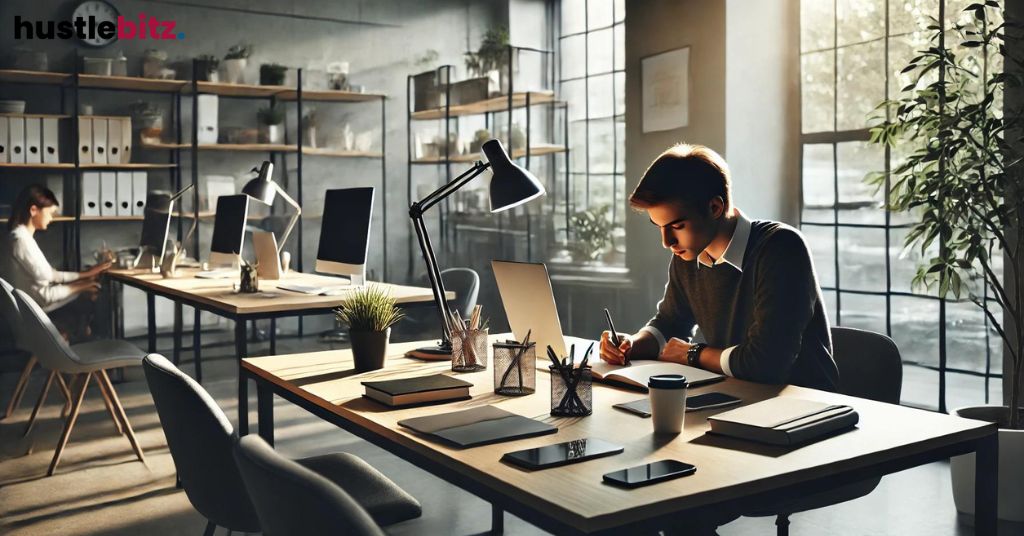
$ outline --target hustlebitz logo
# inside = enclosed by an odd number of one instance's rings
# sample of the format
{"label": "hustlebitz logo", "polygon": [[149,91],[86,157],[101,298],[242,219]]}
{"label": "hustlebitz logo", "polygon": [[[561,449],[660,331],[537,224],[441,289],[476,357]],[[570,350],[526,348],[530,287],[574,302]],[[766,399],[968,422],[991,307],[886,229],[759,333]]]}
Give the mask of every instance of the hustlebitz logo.
{"label": "hustlebitz logo", "polygon": [[19,40],[24,39],[94,39],[98,37],[102,39],[133,39],[180,40],[185,38],[184,32],[176,31],[176,20],[160,20],[140,12],[136,21],[119,15],[116,23],[108,20],[98,22],[94,16],[76,18],[72,20],[40,20],[32,21],[23,19],[19,14],[14,17],[14,37]]}

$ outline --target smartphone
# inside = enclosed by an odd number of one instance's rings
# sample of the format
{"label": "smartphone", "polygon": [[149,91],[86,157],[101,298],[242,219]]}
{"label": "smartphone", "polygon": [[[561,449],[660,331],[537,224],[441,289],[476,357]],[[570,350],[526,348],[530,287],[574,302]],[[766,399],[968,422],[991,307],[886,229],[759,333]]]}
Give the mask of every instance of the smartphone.
{"label": "smartphone", "polygon": [[696,411],[708,409],[725,407],[741,403],[741,399],[725,393],[717,392],[709,392],[687,397],[686,402],[686,411]]}
{"label": "smartphone", "polygon": [[587,460],[621,453],[625,449],[621,446],[615,445],[595,438],[583,438],[577,440],[507,453],[502,456],[502,460],[529,469],[542,469],[556,467]]}
{"label": "smartphone", "polygon": [[696,466],[676,460],[662,460],[605,474],[602,479],[610,484],[631,489],[672,479],[693,474],[696,470]]}

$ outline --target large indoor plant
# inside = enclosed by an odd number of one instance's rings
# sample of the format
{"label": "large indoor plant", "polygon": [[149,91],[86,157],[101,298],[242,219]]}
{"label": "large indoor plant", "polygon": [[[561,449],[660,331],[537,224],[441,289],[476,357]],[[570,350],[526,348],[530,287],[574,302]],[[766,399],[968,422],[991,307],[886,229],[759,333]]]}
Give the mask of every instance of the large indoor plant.
{"label": "large indoor plant", "polygon": [[489,29],[484,35],[477,51],[466,53],[465,62],[468,78],[478,77],[487,78],[490,82],[487,96],[494,96],[498,94],[507,94],[509,86],[509,78],[511,74],[509,68],[510,52],[508,28],[503,27]]}
{"label": "large indoor plant", "polygon": [[396,305],[396,301],[389,293],[374,285],[355,290],[335,312],[338,320],[348,326],[356,372],[363,372],[383,368],[392,326],[402,319],[404,314]]}
{"label": "large indoor plant", "polygon": [[[892,146],[895,152],[914,148],[902,162],[894,163],[889,175],[874,172],[867,179],[880,187],[889,187],[888,209],[911,213],[914,222],[906,237],[905,247],[919,249],[927,260],[918,268],[912,283],[918,288],[935,289],[940,297],[975,302],[1002,339],[1009,361],[1009,406],[991,405],[958,408],[958,416],[999,423],[999,518],[1024,522],[1024,432],[1020,404],[1024,342],[1024,290],[1020,286],[1024,240],[1020,217],[1024,208],[1020,103],[1002,99],[1020,94],[1022,58],[1014,31],[1003,25],[1001,2],[991,1],[969,5],[953,27],[944,29],[945,12],[928,24],[929,42],[901,72],[912,77],[899,95],[876,108],[885,117],[871,129],[871,141]],[[954,498],[959,512],[974,514],[974,454],[951,459]],[[1003,266],[1009,283],[1000,276]]]}

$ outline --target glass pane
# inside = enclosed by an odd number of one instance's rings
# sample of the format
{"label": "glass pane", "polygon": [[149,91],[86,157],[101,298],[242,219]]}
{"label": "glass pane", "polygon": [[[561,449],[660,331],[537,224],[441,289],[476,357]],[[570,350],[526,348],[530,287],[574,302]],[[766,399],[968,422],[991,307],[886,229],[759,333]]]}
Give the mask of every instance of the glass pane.
{"label": "glass pane", "polygon": [[570,121],[586,118],[586,94],[585,79],[569,81],[561,83],[561,96],[568,104],[568,112]]}
{"label": "glass pane", "polygon": [[884,41],[874,41],[837,50],[838,66],[836,113],[837,127],[839,131],[861,129],[868,127],[868,118],[876,106],[884,99],[885,79],[880,75],[884,70]]}
{"label": "glass pane", "polygon": [[584,31],[586,28],[586,0],[561,0],[560,4],[561,8],[561,19],[562,35],[566,35]]}
{"label": "glass pane", "polygon": [[858,43],[885,36],[885,6],[886,0],[838,0],[836,11],[836,20],[840,22],[837,33],[838,46],[854,43]]}
{"label": "glass pane", "polygon": [[954,408],[992,403],[1001,403],[1001,379],[997,378],[988,379],[989,399],[985,397],[986,381],[984,377],[950,372],[947,375],[946,398],[948,408]]}
{"label": "glass pane", "polygon": [[[605,208],[609,210],[613,202],[613,195],[614,177],[610,175],[590,175],[590,187],[589,206],[595,208]],[[608,214],[610,219],[610,212]]]}
{"label": "glass pane", "polygon": [[895,228],[889,230],[890,242],[889,250],[890,266],[890,283],[892,291],[903,292],[911,292],[919,294],[937,295],[936,286],[929,290],[923,288],[912,288],[912,282],[919,266],[925,262],[926,258],[930,258],[938,254],[938,247],[934,244],[926,255],[922,255],[919,247],[909,248],[904,247],[905,238],[909,230],[905,228]]}
{"label": "glass pane", "polygon": [[801,57],[802,125],[802,132],[819,132],[832,131],[834,127],[834,58],[831,51],[806,54]]}
{"label": "glass pane", "polygon": [[[947,362],[948,367],[984,372],[986,368],[986,352],[991,342],[985,338],[989,335],[986,325],[986,320],[983,310],[970,301],[947,301],[946,308],[946,328]],[[992,303],[992,308],[1001,322],[1001,312],[996,304]],[[999,336],[993,329],[991,335]],[[1001,363],[1001,353],[997,358]]]}
{"label": "glass pane", "polygon": [[913,32],[908,34],[895,37],[889,39],[889,70],[890,84],[888,89],[890,98],[897,98],[904,88],[915,83],[917,88],[923,88],[937,80],[937,71],[933,70],[925,75],[921,81],[917,82],[918,72],[901,73],[901,72],[910,62],[914,58],[928,48],[929,44],[927,36],[924,32]]}
{"label": "glass pane", "polygon": [[612,73],[588,78],[589,85],[586,89],[589,109],[586,111],[589,118],[610,118],[614,113],[615,98],[613,94],[613,87],[614,81]]}
{"label": "glass pane", "polygon": [[865,177],[869,172],[884,171],[884,150],[883,146],[866,142],[846,142],[837,144],[836,151],[838,182],[838,200],[839,206],[838,221],[845,223],[881,224],[885,222],[884,197],[883,188],[877,188],[865,182]]}
{"label": "glass pane", "polygon": [[626,12],[626,0],[614,0],[614,21],[617,23],[624,21]]}
{"label": "glass pane", "polygon": [[560,40],[561,46],[561,71],[560,75],[562,79],[567,79],[581,77],[585,75],[585,56],[586,52],[585,43],[585,34],[568,37]]}
{"label": "glass pane", "polygon": [[622,226],[626,220],[626,210],[628,203],[628,193],[625,188],[625,177],[622,175],[615,175],[615,182],[618,194],[616,199],[615,214],[615,218],[616,225]]}
{"label": "glass pane", "polygon": [[903,368],[903,385],[901,395],[901,403],[925,408],[938,409],[938,395],[939,373],[934,370],[911,364],[905,364]]}
{"label": "glass pane", "polygon": [[609,119],[591,120],[589,126],[589,172],[594,173],[613,173],[614,153],[616,149],[613,142],[613,121]]}
{"label": "glass pane", "polygon": [[614,70],[625,70],[625,28],[623,24],[618,24],[613,28],[614,38]]}
{"label": "glass pane", "polygon": [[819,50],[834,47],[835,13],[834,0],[801,0],[800,5],[801,13],[800,17],[801,33],[801,51]]}
{"label": "glass pane", "polygon": [[891,319],[892,337],[899,349],[904,362],[937,366],[939,361],[939,301],[935,299],[894,296],[891,299]]}
{"label": "glass pane", "polygon": [[587,49],[587,71],[590,75],[610,72],[613,68],[613,50],[614,42],[611,28],[592,32],[588,34]]}
{"label": "glass pane", "polygon": [[588,29],[602,28],[607,27],[612,25],[613,19],[612,12],[613,8],[613,4],[612,0],[587,0],[587,23]]}
{"label": "glass pane", "polygon": [[803,220],[808,221],[826,223],[834,222],[833,206],[835,201],[835,194],[833,152],[833,146],[829,144],[808,144],[803,146]]}
{"label": "glass pane", "polygon": [[626,123],[621,119],[616,119],[615,126],[616,137],[615,142],[617,148],[616,152],[615,173],[623,173],[625,170],[625,149]]}
{"label": "glass pane", "polygon": [[619,72],[614,74],[615,92],[615,115],[620,116],[624,116],[625,112],[625,72]]}
{"label": "glass pane", "polygon": [[840,292],[840,307],[841,311],[839,325],[872,331],[878,333],[886,333],[886,305],[884,296],[877,296]]}
{"label": "glass pane", "polygon": [[587,140],[586,123],[582,121],[576,122],[570,124],[570,134],[569,138],[570,148],[570,170],[573,172],[585,172],[587,163],[586,160],[587,156],[586,149]]}
{"label": "glass pane", "polygon": [[814,266],[818,279],[819,287],[835,287],[835,241],[834,228],[825,226],[802,226],[801,231],[804,235],[811,253]]}
{"label": "glass pane", "polygon": [[834,325],[837,317],[837,293],[834,291],[822,291],[825,308],[828,318],[829,325]]}
{"label": "glass pane", "polygon": [[838,280],[840,289],[848,290],[886,291],[886,264],[885,231],[880,229],[846,228],[838,228],[838,249],[840,271]]}
{"label": "glass pane", "polygon": [[938,2],[934,0],[890,0],[890,30],[890,35],[894,35],[917,31],[925,29],[928,24],[928,16],[938,18]]}

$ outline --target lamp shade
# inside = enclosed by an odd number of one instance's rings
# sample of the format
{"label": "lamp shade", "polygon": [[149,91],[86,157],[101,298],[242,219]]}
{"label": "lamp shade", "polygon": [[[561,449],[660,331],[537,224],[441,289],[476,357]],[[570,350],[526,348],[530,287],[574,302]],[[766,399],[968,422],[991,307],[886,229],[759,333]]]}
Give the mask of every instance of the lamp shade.
{"label": "lamp shade", "polygon": [[493,175],[489,189],[491,212],[495,213],[510,209],[543,195],[546,191],[540,181],[529,171],[513,163],[499,140],[493,139],[482,144],[482,150],[490,164]]}
{"label": "lamp shade", "polygon": [[269,161],[264,161],[257,172],[257,176],[249,181],[242,189],[243,193],[267,205],[271,205],[276,197],[277,189],[272,182],[273,164]]}

